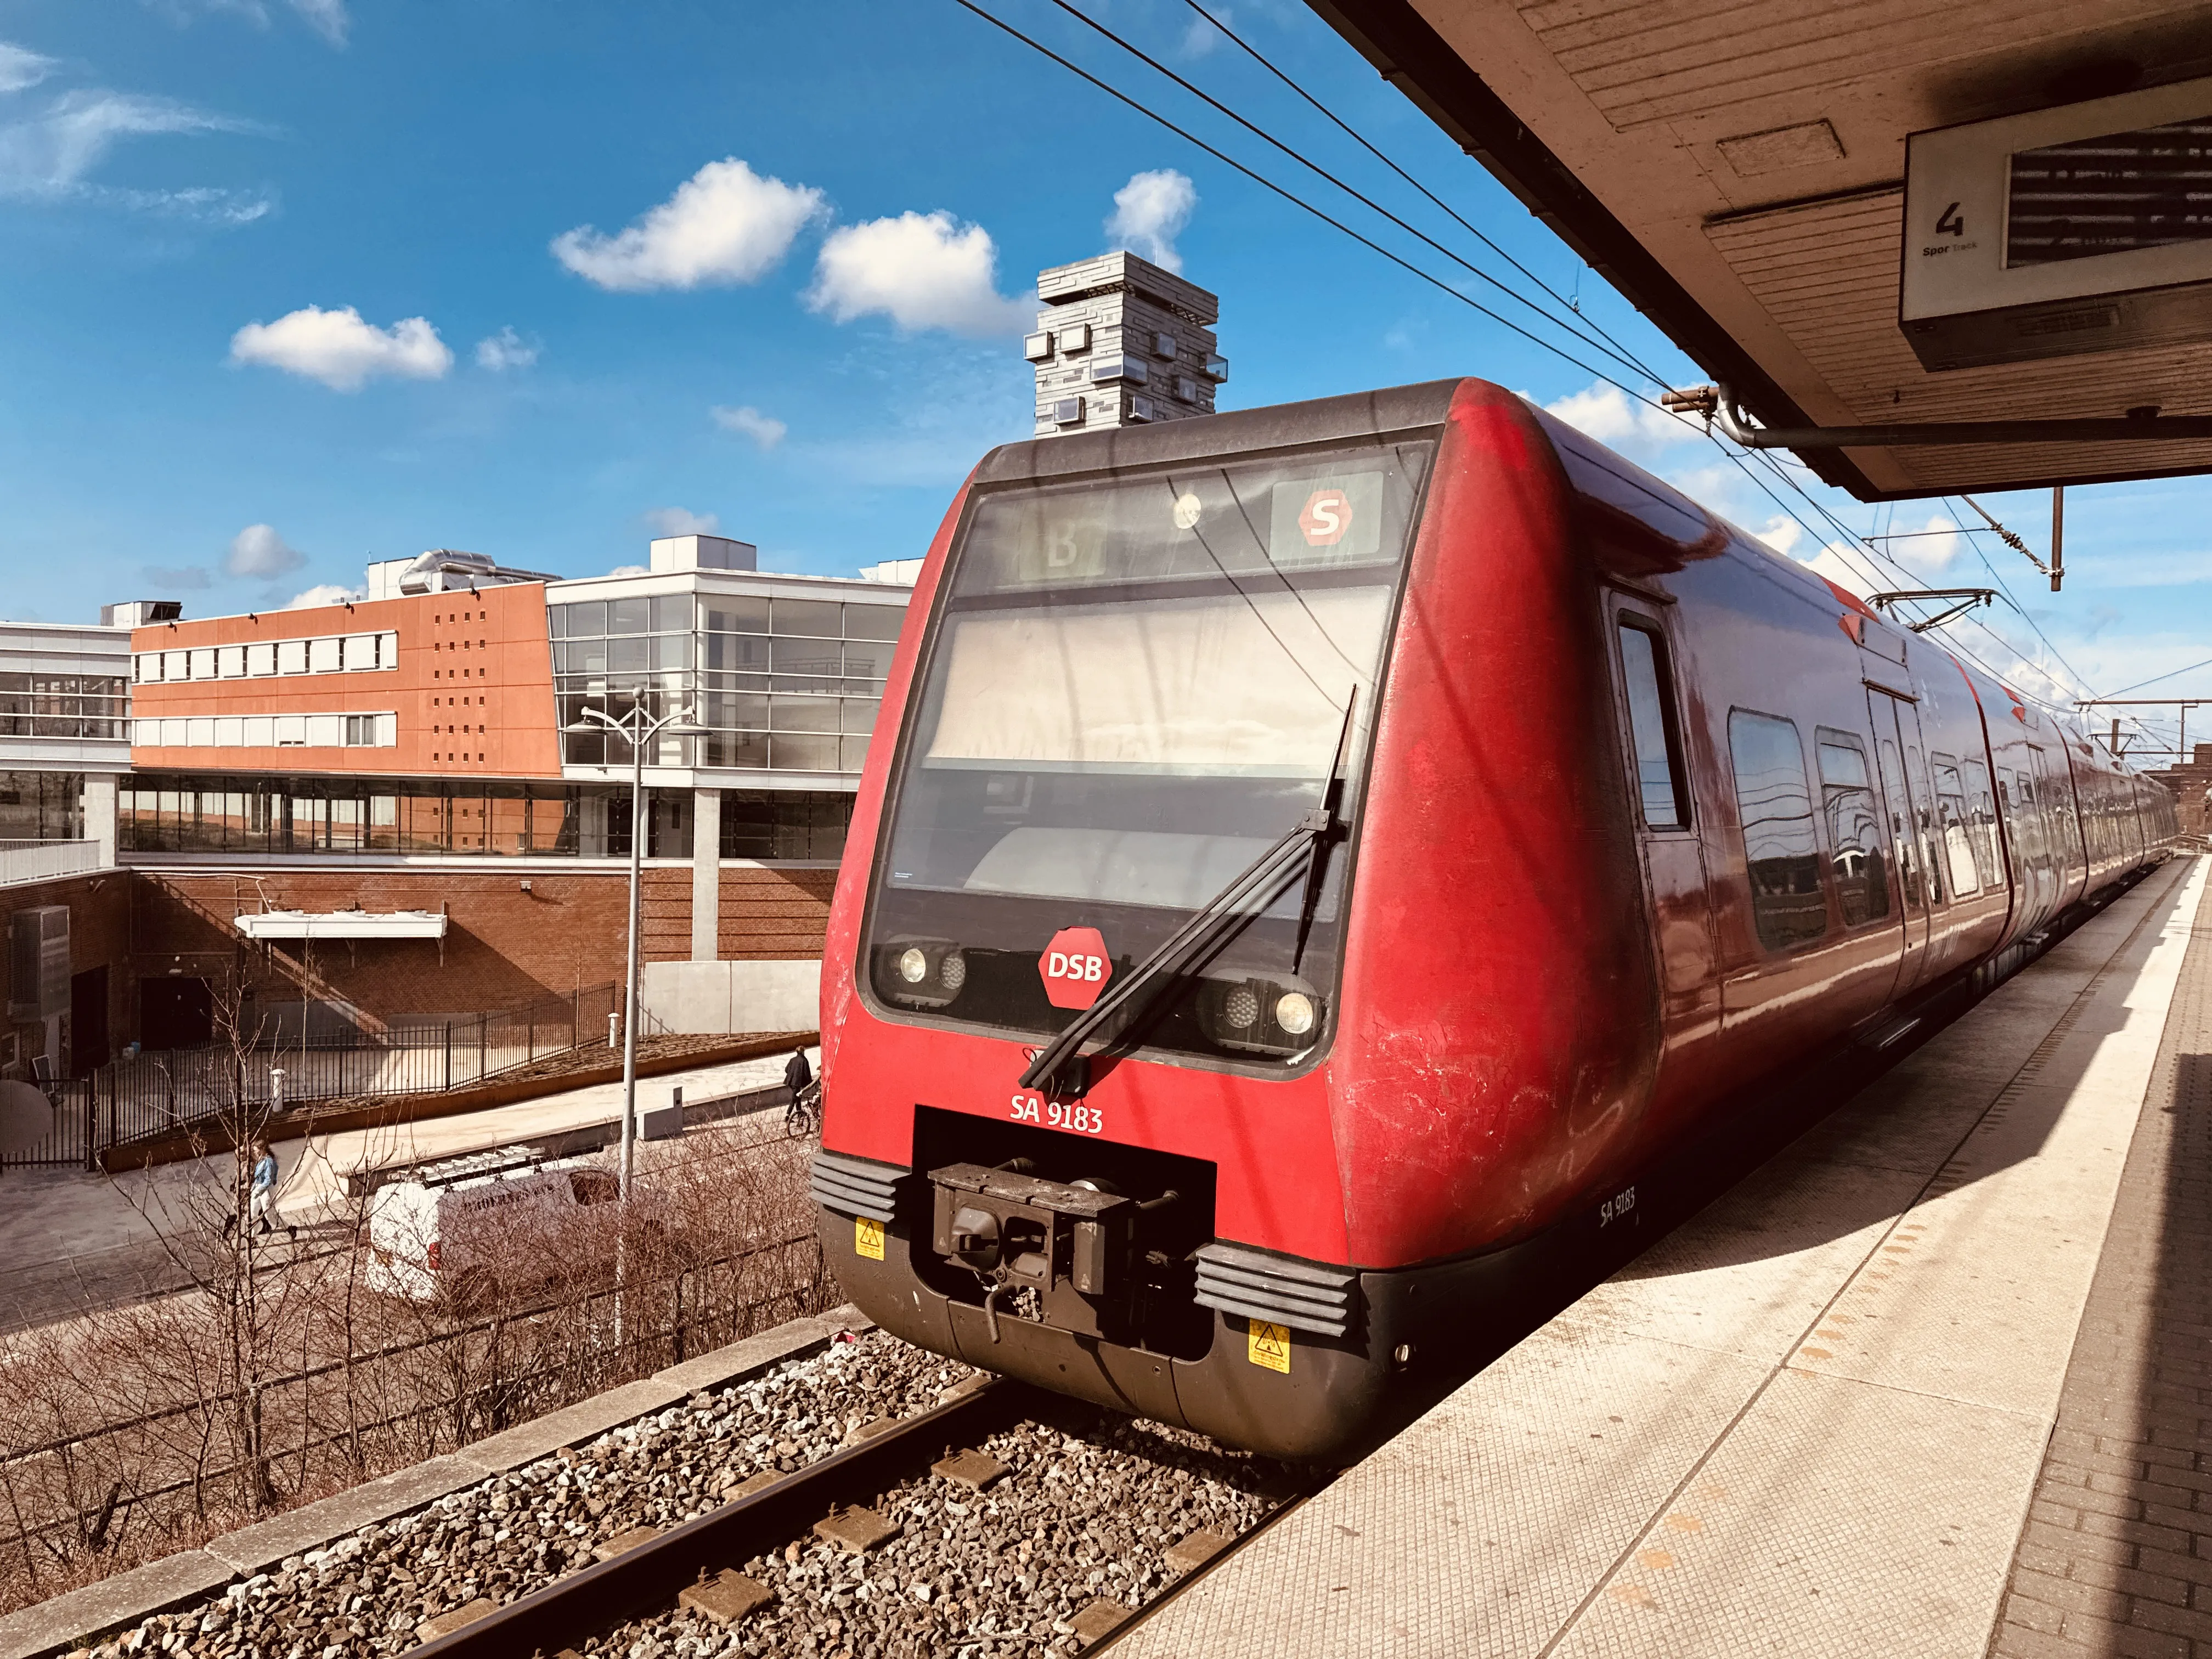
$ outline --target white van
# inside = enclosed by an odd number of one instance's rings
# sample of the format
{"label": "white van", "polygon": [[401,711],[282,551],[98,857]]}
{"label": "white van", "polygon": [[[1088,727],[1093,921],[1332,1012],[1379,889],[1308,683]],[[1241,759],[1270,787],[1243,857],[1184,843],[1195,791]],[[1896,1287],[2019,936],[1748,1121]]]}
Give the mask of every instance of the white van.
{"label": "white van", "polygon": [[366,1285],[375,1292],[420,1302],[462,1299],[472,1289],[520,1272],[533,1280],[550,1278],[557,1270],[547,1259],[544,1248],[567,1218],[587,1206],[611,1201],[619,1194],[614,1174],[582,1160],[561,1160],[444,1182],[409,1180],[382,1185],[371,1198]]}

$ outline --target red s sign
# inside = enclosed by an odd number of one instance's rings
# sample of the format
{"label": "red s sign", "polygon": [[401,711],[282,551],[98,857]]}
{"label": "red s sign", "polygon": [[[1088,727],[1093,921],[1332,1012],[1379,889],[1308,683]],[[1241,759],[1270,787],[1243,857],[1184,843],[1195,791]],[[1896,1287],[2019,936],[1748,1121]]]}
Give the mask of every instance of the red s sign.
{"label": "red s sign", "polygon": [[1316,546],[1333,546],[1340,542],[1352,526],[1353,507],[1345,490],[1333,486],[1315,490],[1301,511],[1297,522],[1307,544]]}
{"label": "red s sign", "polygon": [[1113,970],[1102,934],[1093,927],[1064,928],[1054,935],[1037,963],[1048,1000],[1055,1007],[1077,1010],[1088,1009],[1097,1001]]}

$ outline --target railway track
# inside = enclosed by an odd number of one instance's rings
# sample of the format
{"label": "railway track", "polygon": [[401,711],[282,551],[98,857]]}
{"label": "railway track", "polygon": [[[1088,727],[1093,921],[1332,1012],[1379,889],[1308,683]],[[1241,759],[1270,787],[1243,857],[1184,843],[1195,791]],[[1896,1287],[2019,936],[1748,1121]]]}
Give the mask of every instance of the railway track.
{"label": "railway track", "polygon": [[[1052,1488],[1115,1483],[1113,1443],[1170,1435],[1007,1380],[975,1379],[942,1404],[903,1419],[868,1425],[856,1443],[791,1474],[756,1474],[727,1503],[496,1608],[483,1603],[447,1615],[417,1652],[425,1659],[539,1653],[548,1656],[652,1653],[1063,1654],[1095,1647],[1174,1585],[1248,1538],[1255,1527],[1201,1528],[1172,1536],[1144,1521],[1156,1508],[1132,1490],[1127,1536],[1098,1537],[1097,1525],[1054,1526]],[[1319,1483],[1276,1476],[1264,1498],[1263,1525]],[[1039,1583],[1060,1608],[1039,1616]],[[1158,1440],[1173,1449],[1194,1436]]]}

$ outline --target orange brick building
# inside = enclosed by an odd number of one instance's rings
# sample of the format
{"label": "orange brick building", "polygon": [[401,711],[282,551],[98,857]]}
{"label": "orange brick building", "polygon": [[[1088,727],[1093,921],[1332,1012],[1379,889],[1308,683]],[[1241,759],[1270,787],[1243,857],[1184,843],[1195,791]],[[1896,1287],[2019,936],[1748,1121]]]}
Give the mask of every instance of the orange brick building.
{"label": "orange brick building", "polygon": [[[760,573],[750,547],[715,537],[656,541],[648,568],[572,581],[501,569],[475,556],[440,553],[371,568],[368,597],[319,607],[203,618],[140,611],[131,634],[130,774],[118,781],[113,836],[130,881],[120,912],[128,950],[114,1031],[161,1048],[203,1040],[223,986],[250,982],[356,1021],[502,1009],[621,977],[635,758],[623,738],[570,732],[591,709],[655,720],[688,711],[706,735],[653,740],[643,757],[646,812],[641,939],[647,1011],[679,1030],[811,1026],[826,911],[860,768],[909,592],[904,582]],[[282,910],[323,917],[313,948],[252,940],[240,918]],[[396,912],[437,916],[442,938],[371,937]]]}

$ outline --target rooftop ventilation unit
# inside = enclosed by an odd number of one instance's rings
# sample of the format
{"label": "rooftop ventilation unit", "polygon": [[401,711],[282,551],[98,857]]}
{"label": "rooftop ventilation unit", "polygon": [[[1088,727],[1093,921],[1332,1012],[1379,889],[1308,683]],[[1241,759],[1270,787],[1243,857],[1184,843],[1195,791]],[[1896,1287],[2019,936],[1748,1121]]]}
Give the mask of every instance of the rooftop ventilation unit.
{"label": "rooftop ventilation unit", "polygon": [[1911,136],[1907,142],[1899,324],[1923,366],[1935,371],[2202,341],[2212,324],[2212,77]]}

